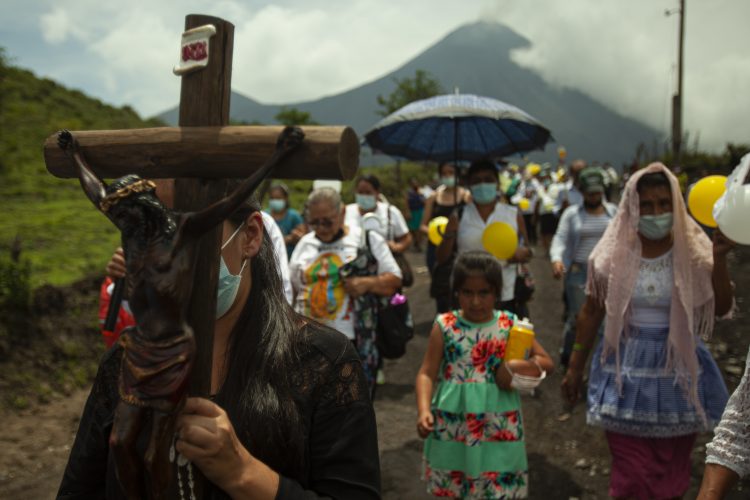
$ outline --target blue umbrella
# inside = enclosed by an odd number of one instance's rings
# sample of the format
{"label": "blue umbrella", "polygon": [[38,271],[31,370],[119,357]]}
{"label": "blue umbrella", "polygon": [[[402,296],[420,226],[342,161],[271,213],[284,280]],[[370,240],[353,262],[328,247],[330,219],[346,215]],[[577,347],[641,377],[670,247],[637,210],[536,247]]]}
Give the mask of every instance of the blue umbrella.
{"label": "blue umbrella", "polygon": [[550,131],[538,121],[519,108],[495,99],[467,94],[451,94],[438,96],[410,103],[381,120],[365,136],[366,142],[375,150],[391,155],[416,160],[451,161],[465,160],[470,161],[487,158],[494,158],[536,150],[542,150],[551,137]]}

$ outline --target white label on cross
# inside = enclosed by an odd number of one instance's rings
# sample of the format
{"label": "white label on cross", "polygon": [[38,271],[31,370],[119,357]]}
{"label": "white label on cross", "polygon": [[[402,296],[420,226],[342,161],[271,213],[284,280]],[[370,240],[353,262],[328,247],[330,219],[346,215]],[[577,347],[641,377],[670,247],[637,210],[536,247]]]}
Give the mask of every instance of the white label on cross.
{"label": "white label on cross", "polygon": [[212,36],[216,34],[216,29],[214,25],[209,24],[185,31],[182,35],[179,64],[172,69],[174,74],[180,76],[190,72],[207,66],[209,59],[209,41]]}

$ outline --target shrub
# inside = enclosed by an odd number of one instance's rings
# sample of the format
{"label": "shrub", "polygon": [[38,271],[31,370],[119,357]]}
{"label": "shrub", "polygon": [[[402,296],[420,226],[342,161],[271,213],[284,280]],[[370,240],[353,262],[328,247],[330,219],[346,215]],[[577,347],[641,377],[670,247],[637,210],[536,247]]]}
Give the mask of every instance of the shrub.
{"label": "shrub", "polygon": [[5,355],[10,346],[27,339],[29,320],[31,289],[30,283],[31,267],[28,261],[22,260],[5,259],[0,261],[0,355]]}

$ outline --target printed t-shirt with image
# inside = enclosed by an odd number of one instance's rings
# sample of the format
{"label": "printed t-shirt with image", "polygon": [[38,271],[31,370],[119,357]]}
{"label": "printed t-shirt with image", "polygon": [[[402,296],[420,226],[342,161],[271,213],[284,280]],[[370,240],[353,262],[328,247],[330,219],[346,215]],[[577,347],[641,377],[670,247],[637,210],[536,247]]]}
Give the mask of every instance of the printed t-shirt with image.
{"label": "printed t-shirt with image", "polygon": [[[349,227],[349,233],[334,242],[326,243],[318,239],[314,233],[309,233],[300,239],[290,259],[290,272],[295,294],[295,310],[299,313],[321,322],[343,333],[350,339],[354,339],[353,304],[351,298],[345,291],[340,274],[341,268],[347,263],[355,259],[359,248],[365,246],[362,231],[357,227]],[[370,249],[378,263],[377,274],[391,273],[401,278],[402,274],[382,236],[370,231]]]}

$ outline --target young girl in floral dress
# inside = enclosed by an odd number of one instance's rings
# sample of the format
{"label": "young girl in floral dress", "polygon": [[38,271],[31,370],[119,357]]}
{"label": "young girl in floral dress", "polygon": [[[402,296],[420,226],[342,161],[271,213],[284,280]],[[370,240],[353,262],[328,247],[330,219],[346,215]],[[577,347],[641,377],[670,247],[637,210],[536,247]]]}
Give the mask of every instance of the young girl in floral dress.
{"label": "young girl in floral dress", "polygon": [[[551,372],[554,367],[552,360],[539,343],[535,340],[529,360],[503,360],[510,330],[516,318],[514,314],[494,309],[502,289],[502,268],[495,258],[484,252],[468,252],[459,255],[454,266],[451,289],[457,296],[460,309],[438,315],[431,332],[428,347],[416,380],[418,414],[417,429],[420,437],[426,438],[424,453],[425,466],[424,477],[428,484],[428,492],[436,496],[464,498],[526,498],[528,477],[520,398],[517,389],[542,378],[542,372]],[[440,383],[433,397],[433,386],[437,379]]]}

